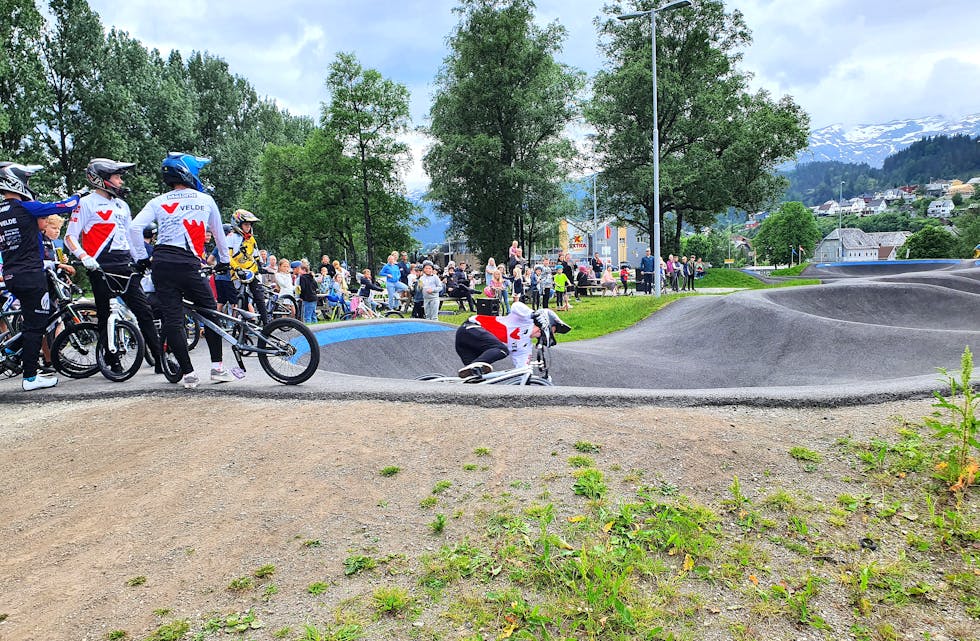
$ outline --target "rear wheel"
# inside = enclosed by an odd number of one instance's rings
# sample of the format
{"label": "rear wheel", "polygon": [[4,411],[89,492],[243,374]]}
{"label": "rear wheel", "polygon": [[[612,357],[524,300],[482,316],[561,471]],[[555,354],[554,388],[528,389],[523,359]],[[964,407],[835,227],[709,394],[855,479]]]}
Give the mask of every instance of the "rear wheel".
{"label": "rear wheel", "polygon": [[423,381],[427,381],[436,380],[444,377],[444,375],[438,374],[424,374],[426,375],[417,376],[414,380]]}
{"label": "rear wheel", "polygon": [[531,386],[555,386],[550,380],[535,376],[532,375],[524,385]]}
{"label": "rear wheel", "polygon": [[123,382],[133,377],[139,369],[142,363],[146,349],[144,340],[138,327],[130,321],[120,320],[115,323],[113,335],[108,337],[114,347],[115,352],[110,352],[107,345],[100,342],[96,357],[99,368],[104,376],[109,380],[115,382]]}
{"label": "rear wheel", "polygon": [[278,353],[270,354],[258,353],[258,359],[263,369],[273,379],[281,383],[293,385],[306,381],[314,374],[319,364],[320,356],[319,346],[316,338],[306,325],[294,319],[282,318],[272,321],[261,330],[264,338],[259,340],[259,347],[264,348],[277,349]]}
{"label": "rear wheel", "polygon": [[395,310],[389,310],[383,313],[386,318],[403,318],[403,313],[399,311]]}
{"label": "rear wheel", "polygon": [[165,339],[162,339],[162,351],[163,359],[161,363],[162,372],[166,380],[171,383],[177,383],[182,379],[181,369],[176,357],[170,348]]}
{"label": "rear wheel", "polygon": [[95,323],[82,322],[65,327],[54,340],[51,346],[51,353],[52,363],[58,372],[71,378],[87,378],[99,370],[99,365],[97,360],[98,328]]}
{"label": "rear wheel", "polygon": [[184,322],[188,351],[193,350],[197,345],[200,339],[202,327],[200,322],[195,318],[186,313],[184,317]]}

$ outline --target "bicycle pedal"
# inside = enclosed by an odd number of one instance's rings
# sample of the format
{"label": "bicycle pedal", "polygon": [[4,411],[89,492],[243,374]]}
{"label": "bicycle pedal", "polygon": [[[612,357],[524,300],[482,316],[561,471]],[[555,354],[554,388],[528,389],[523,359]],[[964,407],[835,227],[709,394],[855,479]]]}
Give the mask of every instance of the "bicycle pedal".
{"label": "bicycle pedal", "polygon": [[228,371],[234,376],[238,379],[243,379],[246,375],[245,369],[238,367],[233,367]]}

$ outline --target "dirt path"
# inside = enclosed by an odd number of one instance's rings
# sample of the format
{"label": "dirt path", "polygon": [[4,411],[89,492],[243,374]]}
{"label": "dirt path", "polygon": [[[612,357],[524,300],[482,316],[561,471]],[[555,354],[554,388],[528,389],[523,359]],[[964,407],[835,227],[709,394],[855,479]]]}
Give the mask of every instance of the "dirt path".
{"label": "dirt path", "polygon": [[[381,554],[404,554],[407,563],[435,544],[426,526],[433,516],[418,505],[441,478],[453,481],[447,494],[460,516],[477,512],[481,495],[511,489],[520,480],[536,493],[568,456],[573,442],[584,440],[602,444],[602,460],[623,470],[644,470],[648,481],[659,477],[702,501],[714,501],[726,491],[734,469],[766,470],[775,479],[805,491],[825,482],[821,475],[803,475],[786,453],[793,445],[829,444],[848,434],[861,438],[890,431],[894,414],[919,418],[930,413],[930,400],[838,409],[665,408],[500,410],[417,404],[338,402],[245,402],[142,397],[122,402],[61,402],[52,406],[0,406],[0,539],[3,548],[0,575],[0,639],[104,639],[110,630],[127,630],[133,638],[143,638],[161,622],[160,609],[197,621],[211,612],[259,607],[267,626],[249,639],[271,639],[273,630],[324,618],[357,588],[343,581],[342,560],[354,551],[371,548]],[[269,563],[276,565],[277,597],[267,602],[226,590],[230,581]],[[488,447],[493,455],[476,460],[484,469],[469,473],[462,471],[477,447]],[[314,581],[328,582],[330,589],[315,600],[305,590]],[[386,465],[402,468],[394,478],[383,478],[377,472]],[[472,519],[460,518],[452,524],[458,535]],[[144,585],[126,586],[133,577],[147,577]]]}

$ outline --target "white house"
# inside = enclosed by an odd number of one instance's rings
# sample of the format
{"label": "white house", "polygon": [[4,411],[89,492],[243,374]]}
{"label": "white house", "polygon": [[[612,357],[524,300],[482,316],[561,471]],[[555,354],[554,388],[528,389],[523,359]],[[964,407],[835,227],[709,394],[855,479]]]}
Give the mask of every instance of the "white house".
{"label": "white house", "polygon": [[856,215],[861,215],[864,211],[866,203],[864,199],[856,197],[842,203],[841,207],[844,214],[850,213]]}
{"label": "white house", "polygon": [[941,196],[946,194],[951,184],[951,181],[934,181],[925,185],[924,189],[927,194],[935,196]]}
{"label": "white house", "polygon": [[939,199],[931,202],[926,213],[929,217],[940,218],[948,217],[952,212],[954,208],[954,205],[952,201],[947,199]]}
{"label": "white house", "polygon": [[885,199],[875,199],[877,200],[872,200],[866,203],[863,212],[864,215],[876,215],[885,212],[887,208],[887,203]]}
{"label": "white house", "polygon": [[837,202],[833,200],[829,200],[817,207],[814,213],[819,216],[837,215],[839,211],[839,206]]}
{"label": "white house", "polygon": [[872,261],[879,260],[879,243],[867,233],[859,229],[853,228],[845,228],[840,230],[834,229],[815,248],[813,260],[817,262],[841,262]]}
{"label": "white house", "polygon": [[897,255],[897,250],[904,245],[906,241],[912,234],[908,231],[899,231],[895,232],[871,232],[867,234],[872,240],[878,244],[878,260],[894,260],[899,257]]}

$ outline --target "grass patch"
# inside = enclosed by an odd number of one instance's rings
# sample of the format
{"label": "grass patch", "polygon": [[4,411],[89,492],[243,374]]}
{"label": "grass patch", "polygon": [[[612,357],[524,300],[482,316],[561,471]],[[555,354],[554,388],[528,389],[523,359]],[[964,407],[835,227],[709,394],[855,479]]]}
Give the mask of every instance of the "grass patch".
{"label": "grass patch", "polygon": [[232,580],[227,587],[228,590],[238,592],[250,590],[255,586],[252,577],[244,576]]}
{"label": "grass patch", "polygon": [[574,445],[574,449],[580,452],[587,453],[596,453],[600,451],[601,445],[592,443],[588,441],[577,441]]}
{"label": "grass patch", "polygon": [[391,477],[395,475],[402,470],[397,466],[386,466],[379,471],[379,474],[383,477]]}
{"label": "grass patch", "polygon": [[376,611],[380,614],[385,614],[396,615],[406,610],[411,603],[411,599],[407,590],[399,587],[391,587],[389,588],[379,588],[373,593],[372,597]]}
{"label": "grass patch", "polygon": [[447,520],[445,515],[441,513],[437,513],[434,520],[429,523],[429,527],[433,534],[440,534],[444,531],[445,525]]}
{"label": "grass patch", "polygon": [[792,448],[789,452],[792,457],[797,460],[816,463],[821,461],[822,457],[819,453],[804,447],[797,446]]}
{"label": "grass patch", "polygon": [[131,578],[126,581],[126,585],[130,587],[135,587],[144,585],[147,581],[147,576],[136,576]]}
{"label": "grass patch", "polygon": [[363,555],[353,555],[346,558],[343,563],[345,576],[351,576],[356,575],[362,571],[372,569],[376,567],[377,563],[375,559],[369,556]]}
{"label": "grass patch", "polygon": [[442,493],[448,489],[452,486],[451,482],[447,480],[439,480],[434,486],[432,490],[432,494],[438,494]]}
{"label": "grass patch", "polygon": [[474,455],[481,457],[489,456],[491,454],[491,450],[486,447],[478,447],[474,449]]}
{"label": "grass patch", "polygon": [[323,582],[315,582],[310,584],[307,588],[307,592],[312,595],[316,596],[322,594],[327,591],[329,585]]}
{"label": "grass patch", "polygon": [[174,621],[161,625],[146,638],[146,641],[177,641],[183,638],[190,631],[190,624],[188,620],[183,619]]}
{"label": "grass patch", "polygon": [[253,574],[256,578],[261,579],[267,578],[271,576],[275,573],[276,569],[274,565],[270,564],[266,564],[254,570]]}
{"label": "grass patch", "polygon": [[774,276],[784,277],[791,276],[800,276],[809,264],[810,263],[803,263],[789,268],[777,269],[772,271],[770,275]]}
{"label": "grass patch", "polygon": [[576,455],[569,458],[568,461],[569,465],[574,468],[578,468],[595,467],[595,462],[591,457],[583,455]]}

